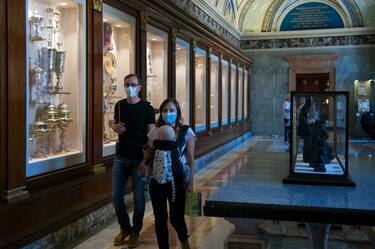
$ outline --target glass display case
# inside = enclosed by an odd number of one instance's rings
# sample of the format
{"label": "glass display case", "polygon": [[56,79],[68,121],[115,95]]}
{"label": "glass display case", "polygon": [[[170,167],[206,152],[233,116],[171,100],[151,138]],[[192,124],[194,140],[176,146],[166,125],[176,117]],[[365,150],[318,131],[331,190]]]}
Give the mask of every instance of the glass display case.
{"label": "glass display case", "polygon": [[248,81],[248,72],[246,68],[244,71],[244,119],[247,120],[248,118],[248,111],[249,105],[248,100],[249,96],[248,89],[249,82]]}
{"label": "glass display case", "polygon": [[229,94],[228,96],[229,88],[229,83],[228,85],[229,79],[229,64],[227,60],[222,59],[221,61],[222,67],[222,113],[222,119],[221,123],[223,127],[224,126],[228,125],[228,112]]}
{"label": "glass display case", "polygon": [[244,88],[243,81],[243,68],[241,67],[239,67],[238,72],[238,107],[238,111],[237,120],[240,121],[243,119],[243,92]]}
{"label": "glass display case", "polygon": [[204,49],[200,48],[196,48],[195,55],[195,98],[196,102],[195,107],[195,131],[199,133],[206,130],[206,73],[207,57],[207,53]]}
{"label": "glass display case", "polygon": [[235,64],[231,64],[231,104],[230,123],[232,124],[236,122],[236,111],[237,93],[237,84],[238,86],[237,77],[237,68]]}
{"label": "glass display case", "polygon": [[190,114],[189,110],[190,104],[190,43],[184,40],[177,38],[176,41],[176,98],[179,102],[182,114],[183,122],[190,125]]}
{"label": "glass display case", "polygon": [[210,58],[211,62],[211,75],[210,96],[210,127],[212,128],[216,128],[219,126],[218,117],[219,111],[218,113],[219,101],[219,87],[218,89],[219,83],[219,59],[216,55],[212,54],[211,54]]}
{"label": "glass display case", "polygon": [[112,130],[112,126],[114,123],[114,107],[117,101],[127,97],[123,88],[123,80],[125,76],[131,73],[135,73],[135,39],[136,21],[135,17],[130,16],[123,12],[114,8],[107,4],[103,4],[103,110],[104,114],[103,135],[103,156],[113,155],[115,152],[115,144],[119,136]]}
{"label": "glass display case", "polygon": [[349,92],[295,92],[294,90],[291,94],[291,134],[290,157],[290,166],[289,175],[283,183],[322,184],[346,185],[353,186],[354,184],[349,177],[348,170],[348,100]]}
{"label": "glass display case", "polygon": [[354,118],[354,124],[352,130],[353,135],[360,136],[367,136],[363,134],[366,134],[370,137],[375,135],[371,127],[370,122],[366,122],[365,120],[371,120],[370,116],[372,116],[375,109],[374,95],[375,92],[373,92],[371,87],[373,80],[354,80],[354,94],[353,98],[354,110],[353,114]]}
{"label": "glass display case", "polygon": [[168,33],[151,25],[147,25],[147,45],[146,49],[147,63],[147,101],[149,101],[154,108],[159,108],[163,100],[167,98],[168,66]]}
{"label": "glass display case", "polygon": [[77,164],[85,162],[86,158],[86,95],[86,0],[71,0],[67,1],[53,0],[28,0],[27,5],[27,56],[28,62],[26,66],[29,73],[27,80],[27,96],[28,100],[27,111],[27,123],[28,145],[27,152],[28,162],[26,173],[28,177],[34,176]]}

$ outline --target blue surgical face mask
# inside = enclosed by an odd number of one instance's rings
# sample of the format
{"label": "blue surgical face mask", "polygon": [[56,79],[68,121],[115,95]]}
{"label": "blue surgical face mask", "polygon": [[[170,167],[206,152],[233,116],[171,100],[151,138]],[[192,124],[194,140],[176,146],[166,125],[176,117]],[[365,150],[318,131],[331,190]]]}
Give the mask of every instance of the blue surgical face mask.
{"label": "blue surgical face mask", "polygon": [[168,112],[166,113],[162,113],[162,117],[166,124],[170,124],[168,125],[175,123],[175,122],[177,118],[177,113],[175,112]]}
{"label": "blue surgical face mask", "polygon": [[133,97],[137,96],[138,92],[138,90],[136,86],[135,87],[131,86],[127,86],[129,87],[125,87],[125,91],[128,97]]}

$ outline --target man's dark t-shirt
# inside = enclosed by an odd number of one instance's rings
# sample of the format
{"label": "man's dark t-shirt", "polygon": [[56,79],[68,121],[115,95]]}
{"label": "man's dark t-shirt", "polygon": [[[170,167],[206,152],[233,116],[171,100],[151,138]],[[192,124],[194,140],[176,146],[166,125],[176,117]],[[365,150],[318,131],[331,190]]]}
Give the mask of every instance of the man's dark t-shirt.
{"label": "man's dark t-shirt", "polygon": [[[145,101],[141,100],[135,104],[129,104],[125,98],[116,103],[115,108],[115,113],[114,118],[116,123],[121,122],[125,124],[126,131],[122,134],[119,135],[119,141],[117,155],[121,156],[127,159],[142,159],[143,157],[142,145],[145,145],[147,142],[147,124],[155,124],[155,116],[153,107],[149,103]],[[120,114],[118,108],[120,104]]]}

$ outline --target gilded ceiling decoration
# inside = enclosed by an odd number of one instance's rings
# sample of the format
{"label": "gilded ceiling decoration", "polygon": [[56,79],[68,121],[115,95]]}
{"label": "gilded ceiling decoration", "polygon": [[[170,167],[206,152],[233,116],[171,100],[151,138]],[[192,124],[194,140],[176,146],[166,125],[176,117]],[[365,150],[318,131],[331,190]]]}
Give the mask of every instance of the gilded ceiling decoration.
{"label": "gilded ceiling decoration", "polygon": [[375,0],[208,0],[211,6],[222,13],[222,14],[231,24],[245,35],[254,32],[271,32],[289,30],[326,29],[335,28],[370,27],[375,25]]}

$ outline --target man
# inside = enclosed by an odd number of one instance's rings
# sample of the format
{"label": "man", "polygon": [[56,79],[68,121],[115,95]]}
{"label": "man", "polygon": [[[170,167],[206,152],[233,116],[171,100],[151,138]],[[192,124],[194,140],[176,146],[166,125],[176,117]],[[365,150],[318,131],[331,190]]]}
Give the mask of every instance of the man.
{"label": "man", "polygon": [[291,116],[290,109],[290,97],[288,93],[286,96],[285,94],[285,100],[283,104],[284,123],[284,142],[285,144],[289,144],[290,142],[290,114]]}
{"label": "man", "polygon": [[[141,89],[140,81],[137,75],[133,74],[129,74],[124,79],[124,85],[127,98],[123,99],[116,103],[114,119],[116,124],[112,129],[119,134],[119,141],[117,145],[116,154],[113,164],[112,173],[112,197],[116,213],[121,230],[114,240],[114,246],[122,245],[128,242],[128,247],[133,248],[137,246],[138,237],[142,227],[145,207],[145,195],[144,190],[145,186],[145,182],[142,175],[138,171],[138,167],[143,158],[143,153],[142,146],[147,143],[147,133],[154,127],[155,117],[153,108],[148,102],[141,100],[138,95]],[[131,176],[133,184],[135,206],[132,220],[133,226],[131,226],[129,217],[124,200],[125,189],[129,176]],[[130,238],[126,241],[127,237]]]}

